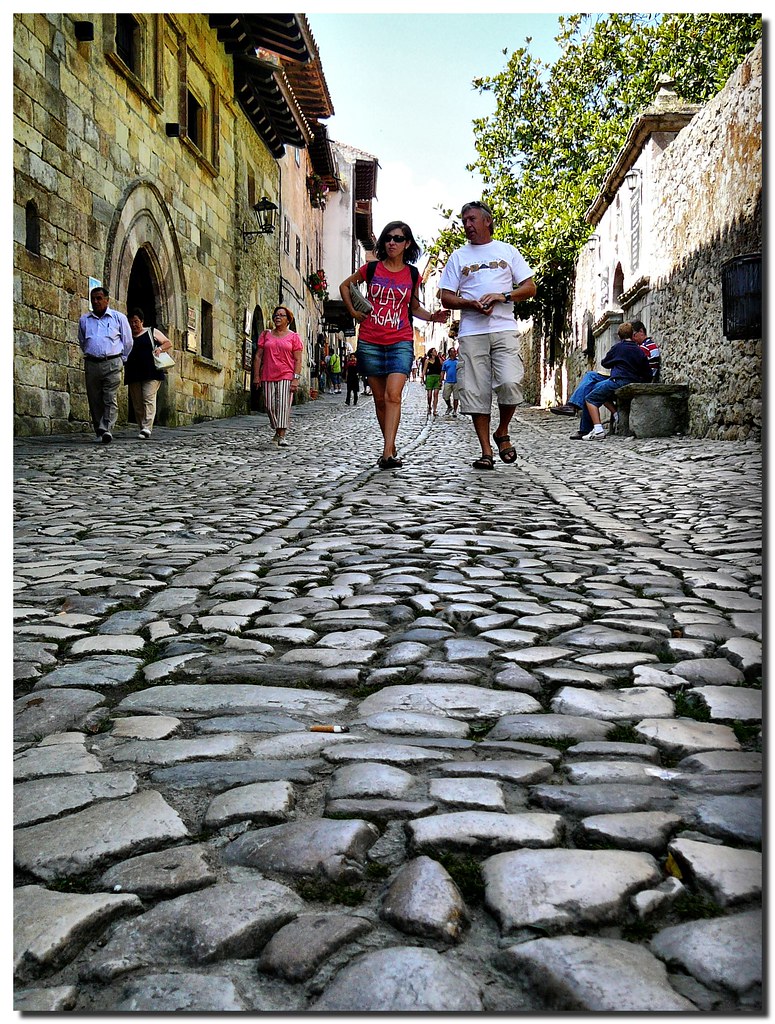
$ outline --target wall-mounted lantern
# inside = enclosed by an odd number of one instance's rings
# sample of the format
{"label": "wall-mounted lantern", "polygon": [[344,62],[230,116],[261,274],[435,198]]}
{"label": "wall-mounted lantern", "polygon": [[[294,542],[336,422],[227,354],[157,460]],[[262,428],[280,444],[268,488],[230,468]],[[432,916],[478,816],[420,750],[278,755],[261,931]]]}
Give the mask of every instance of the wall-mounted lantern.
{"label": "wall-mounted lantern", "polygon": [[255,242],[256,238],[263,234],[270,234],[274,232],[277,220],[278,210],[277,205],[271,202],[267,197],[262,197],[252,208],[257,228],[256,230],[242,229],[243,241],[245,248]]}
{"label": "wall-mounted lantern", "polygon": [[594,251],[598,248],[600,240],[599,234],[594,233],[589,236],[587,243],[587,247],[590,251]]}
{"label": "wall-mounted lantern", "polygon": [[642,171],[638,168],[632,168],[625,176],[625,182],[632,193],[640,184],[642,176]]}

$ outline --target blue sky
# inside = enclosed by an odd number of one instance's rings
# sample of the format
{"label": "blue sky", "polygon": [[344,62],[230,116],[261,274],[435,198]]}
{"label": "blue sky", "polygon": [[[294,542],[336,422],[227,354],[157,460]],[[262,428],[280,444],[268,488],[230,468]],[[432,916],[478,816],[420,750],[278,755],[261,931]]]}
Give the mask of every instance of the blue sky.
{"label": "blue sky", "polygon": [[477,14],[336,14],[308,12],[307,16],[316,40],[336,115],[326,121],[330,137],[374,154],[380,161],[373,223],[377,234],[388,220],[405,219],[415,232],[429,241],[443,222],[432,208],[438,203],[456,208],[481,193],[480,177],[464,169],[475,157],[472,120],[494,112],[494,100],[490,94],[480,94],[471,84],[475,77],[497,74],[506,64],[509,55],[531,37],[531,54],[552,62],[559,54],[554,38],[558,31],[558,14],[528,14],[512,12]]}

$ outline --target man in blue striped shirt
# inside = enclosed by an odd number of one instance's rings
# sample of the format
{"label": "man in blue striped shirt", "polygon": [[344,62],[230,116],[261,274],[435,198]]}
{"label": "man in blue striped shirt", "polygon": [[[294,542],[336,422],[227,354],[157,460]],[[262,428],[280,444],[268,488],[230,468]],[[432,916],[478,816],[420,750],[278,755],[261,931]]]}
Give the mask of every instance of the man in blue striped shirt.
{"label": "man in blue striped shirt", "polygon": [[97,440],[103,443],[111,443],[118,414],[117,394],[120,385],[123,366],[133,346],[133,337],[126,315],[109,308],[109,292],[103,287],[96,287],[90,293],[92,310],[79,318],[78,341],[84,355],[86,388],[89,409]]}

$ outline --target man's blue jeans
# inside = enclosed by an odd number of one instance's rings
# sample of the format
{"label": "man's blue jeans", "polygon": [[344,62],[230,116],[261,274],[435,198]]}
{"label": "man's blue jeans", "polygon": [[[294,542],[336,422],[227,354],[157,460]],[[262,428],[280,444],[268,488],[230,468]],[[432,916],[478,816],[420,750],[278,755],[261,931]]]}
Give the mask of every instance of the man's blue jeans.
{"label": "man's blue jeans", "polygon": [[577,387],[567,401],[581,409],[581,417],[579,430],[583,434],[588,433],[592,430],[593,424],[585,403],[587,396],[598,384],[609,379],[607,376],[596,371],[588,371],[582,378]]}

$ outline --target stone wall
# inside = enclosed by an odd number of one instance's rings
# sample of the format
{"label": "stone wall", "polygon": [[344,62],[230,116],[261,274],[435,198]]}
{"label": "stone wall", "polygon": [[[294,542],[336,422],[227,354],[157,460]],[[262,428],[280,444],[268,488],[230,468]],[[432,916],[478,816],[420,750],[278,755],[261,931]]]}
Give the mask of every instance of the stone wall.
{"label": "stone wall", "polygon": [[654,207],[650,309],[652,330],[663,344],[663,380],[690,383],[690,432],[696,436],[732,439],[761,436],[762,340],[730,341],[723,336],[721,266],[728,258],[762,250],[762,51],[760,43],[731,78],[722,92],[707,104],[654,165],[654,189],[664,199]]}
{"label": "stone wall", "polygon": [[[114,55],[115,15],[91,15],[95,39],[80,43],[75,37],[76,14],[19,14],[14,16],[14,379],[15,431],[24,434],[89,430],[81,354],[76,340],[78,316],[88,310],[89,277],[98,279],[110,290],[112,306],[125,312],[130,274],[139,254],[151,270],[159,324],[173,340],[176,364],[160,394],[160,421],[171,424],[227,415],[245,408],[242,352],[245,308],[260,304],[269,310],[279,291],[278,235],[265,239],[249,254],[242,254],[240,227],[247,219],[244,167],[247,160],[269,195],[278,195],[278,167],[234,100],[232,64],[204,15],[139,15],[147,47],[137,76],[126,73]],[[187,86],[204,94],[208,109],[201,153],[185,138],[167,137],[165,125],[186,121],[182,100]],[[40,254],[26,248],[26,210],[31,202],[37,211],[40,228]],[[212,355],[202,353],[201,301],[212,306]],[[126,390],[120,389],[120,423],[127,421]]]}
{"label": "stone wall", "polygon": [[569,392],[587,368],[599,368],[602,356],[615,341],[616,329],[621,320],[641,319],[662,348],[662,382],[690,384],[690,434],[731,440],[761,435],[762,340],[730,341],[723,334],[722,299],[722,264],[733,257],[762,251],[762,52],[760,43],[743,62],[720,93],[696,112],[690,122],[673,136],[649,136],[636,151],[620,153],[642,175],[643,203],[640,218],[642,249],[637,263],[632,261],[631,209],[633,198],[624,180],[593,227],[595,238],[579,255],[576,267],[567,378],[556,399]]}

